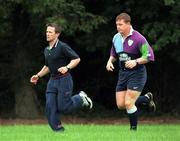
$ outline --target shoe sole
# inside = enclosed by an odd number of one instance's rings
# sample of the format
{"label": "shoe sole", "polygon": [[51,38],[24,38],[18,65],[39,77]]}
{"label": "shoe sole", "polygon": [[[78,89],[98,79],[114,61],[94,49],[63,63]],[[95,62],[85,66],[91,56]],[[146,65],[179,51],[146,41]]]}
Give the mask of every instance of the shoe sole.
{"label": "shoe sole", "polygon": [[154,102],[155,101],[150,101],[150,107],[153,107],[153,112],[157,111],[156,110],[156,106]]}
{"label": "shoe sole", "polygon": [[92,101],[86,94],[86,97],[85,97],[87,101],[89,104],[89,109],[92,109],[93,105]]}
{"label": "shoe sole", "polygon": [[149,106],[152,107],[153,107],[153,112],[157,111],[156,110],[156,106],[154,101],[153,100],[153,95],[154,94],[150,93],[150,99]]}
{"label": "shoe sole", "polygon": [[89,107],[88,105],[89,109],[92,109],[93,105],[93,102],[92,101],[87,95],[84,91],[81,91],[83,97],[85,98],[89,105]]}

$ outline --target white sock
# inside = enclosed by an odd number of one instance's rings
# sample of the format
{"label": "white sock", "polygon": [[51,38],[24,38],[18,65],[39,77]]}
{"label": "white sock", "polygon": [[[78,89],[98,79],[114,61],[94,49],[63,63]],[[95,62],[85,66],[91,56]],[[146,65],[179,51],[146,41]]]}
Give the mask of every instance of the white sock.
{"label": "white sock", "polygon": [[137,107],[134,105],[131,109],[127,109],[127,113],[130,114],[135,113],[137,111]]}

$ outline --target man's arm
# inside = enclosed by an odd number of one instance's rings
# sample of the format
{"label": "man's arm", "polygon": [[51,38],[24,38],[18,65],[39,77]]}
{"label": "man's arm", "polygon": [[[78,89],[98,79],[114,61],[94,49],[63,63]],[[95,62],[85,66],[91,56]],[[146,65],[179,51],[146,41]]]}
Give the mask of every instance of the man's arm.
{"label": "man's arm", "polygon": [[135,60],[137,64],[145,64],[149,62],[150,61],[146,58],[140,57],[142,58],[138,58]]}
{"label": "man's arm", "polygon": [[47,66],[43,66],[43,68],[36,74],[31,77],[30,82],[36,85],[39,79],[40,78],[49,73],[50,72],[48,67]]}
{"label": "man's arm", "polygon": [[70,62],[66,67],[69,69],[71,69],[75,67],[79,64],[80,60],[80,58],[76,58],[78,59],[74,59],[70,61]]}
{"label": "man's arm", "polygon": [[147,58],[141,57],[139,58],[138,58],[134,60],[130,60],[125,62],[125,67],[131,69],[135,67],[136,65],[141,64],[145,64],[149,62]]}
{"label": "man's arm", "polygon": [[69,71],[69,70],[74,68],[79,64],[80,60],[80,58],[75,59],[71,60],[69,64],[65,66],[59,68],[58,71],[63,74],[64,74]]}
{"label": "man's arm", "polygon": [[44,65],[43,67],[36,75],[40,78],[49,73],[50,72],[48,67]]}
{"label": "man's arm", "polygon": [[107,63],[106,68],[108,71],[113,71],[114,67],[113,63],[116,61],[116,58],[112,56],[111,55]]}

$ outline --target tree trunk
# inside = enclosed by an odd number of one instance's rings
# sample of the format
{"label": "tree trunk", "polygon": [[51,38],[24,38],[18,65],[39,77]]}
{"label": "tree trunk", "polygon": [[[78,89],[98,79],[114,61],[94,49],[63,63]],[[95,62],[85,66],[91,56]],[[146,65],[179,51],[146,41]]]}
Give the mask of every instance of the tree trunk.
{"label": "tree trunk", "polygon": [[15,55],[14,66],[13,70],[15,73],[12,77],[14,82],[12,86],[15,94],[15,113],[16,117],[21,118],[36,118],[40,116],[41,114],[41,107],[40,102],[39,102],[35,91],[32,86],[32,84],[28,81],[30,80],[29,72],[28,68],[29,68],[30,61],[28,55],[30,55],[26,49],[26,47],[22,46],[24,47],[17,47],[17,51]]}
{"label": "tree trunk", "polygon": [[40,116],[40,112],[41,108],[38,103],[39,103],[35,92],[31,85],[30,85],[28,80],[21,80],[16,84],[15,85],[15,111],[16,117],[21,118],[36,118]]}

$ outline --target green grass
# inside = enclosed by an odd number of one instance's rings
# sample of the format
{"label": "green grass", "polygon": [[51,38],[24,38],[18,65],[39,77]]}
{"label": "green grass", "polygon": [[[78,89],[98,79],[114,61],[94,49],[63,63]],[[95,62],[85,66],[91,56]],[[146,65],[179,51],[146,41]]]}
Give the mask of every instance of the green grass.
{"label": "green grass", "polygon": [[11,125],[1,126],[0,124],[0,141],[180,141],[180,124],[163,124],[159,125],[153,124],[149,125],[145,124],[143,125],[139,125],[137,133],[133,131],[133,132],[129,130],[129,125],[107,125],[81,124],[65,124],[66,129],[64,133],[52,132],[48,125]]}

